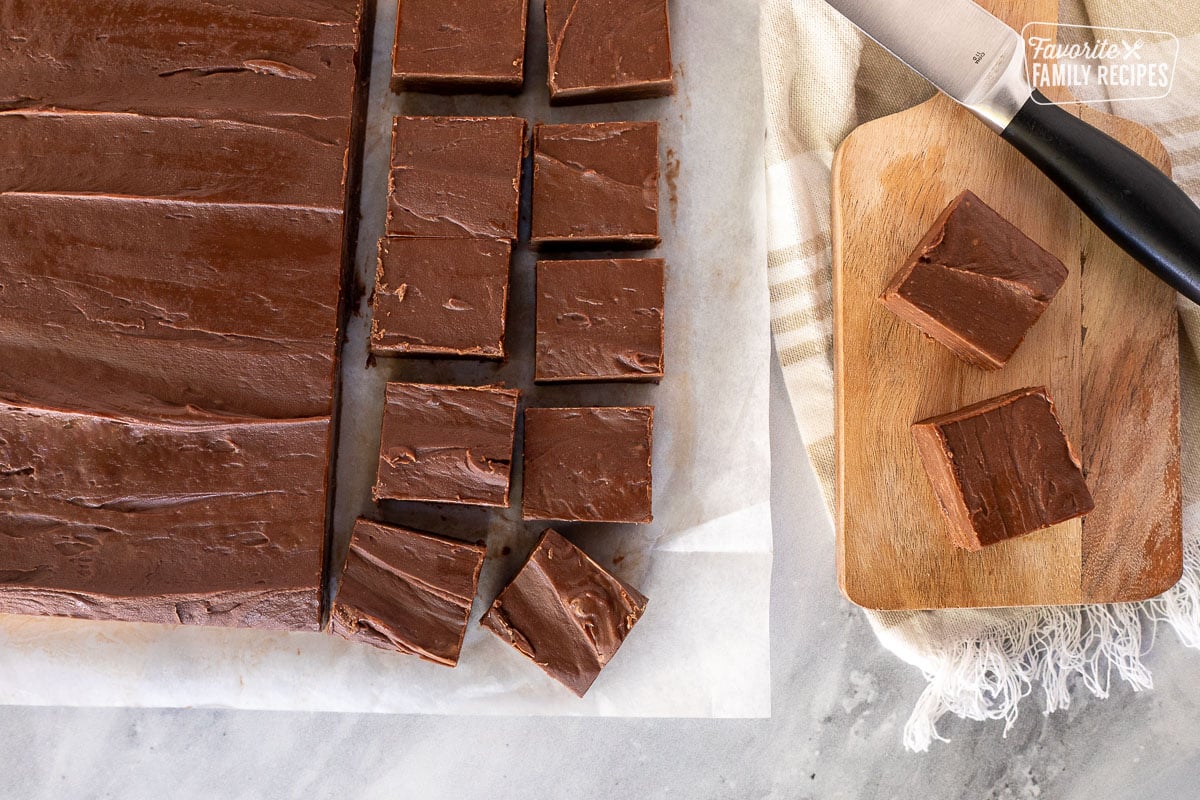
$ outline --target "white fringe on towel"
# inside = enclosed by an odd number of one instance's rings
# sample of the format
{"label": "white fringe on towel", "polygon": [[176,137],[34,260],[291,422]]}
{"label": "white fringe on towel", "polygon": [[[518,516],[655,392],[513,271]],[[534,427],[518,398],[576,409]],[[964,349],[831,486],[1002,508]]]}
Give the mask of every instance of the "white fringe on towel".
{"label": "white fringe on towel", "polygon": [[[1005,736],[1017,719],[1019,702],[1039,686],[1045,714],[1070,707],[1070,686],[1078,680],[1096,697],[1107,697],[1113,671],[1136,691],[1152,687],[1152,678],[1141,658],[1152,642],[1159,622],[1170,624],[1184,645],[1200,649],[1200,538],[1185,537],[1183,575],[1179,583],[1166,593],[1146,603],[1020,609],[1002,615],[982,629],[969,632],[954,648],[905,657],[923,670],[928,683],[904,729],[904,745],[911,751],[926,751],[934,739],[947,741],[937,730],[937,721],[948,712],[973,721],[1005,719]],[[882,640],[907,635],[920,619],[869,615]]]}

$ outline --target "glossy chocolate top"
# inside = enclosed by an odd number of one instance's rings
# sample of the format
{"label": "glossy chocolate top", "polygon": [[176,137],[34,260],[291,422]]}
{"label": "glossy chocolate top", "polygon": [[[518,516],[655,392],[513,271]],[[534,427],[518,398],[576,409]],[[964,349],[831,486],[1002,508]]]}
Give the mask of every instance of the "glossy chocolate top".
{"label": "glossy chocolate top", "polygon": [[1018,536],[1091,512],[1094,504],[1083,475],[1078,456],[1073,452],[1044,387],[1020,390],[918,423],[914,428],[936,492],[951,521],[961,533],[962,545],[973,549]]}
{"label": "glossy chocolate top", "polygon": [[530,408],[525,411],[523,515],[526,520],[546,520],[647,523],[652,520],[652,477],[651,468],[653,407],[588,407],[584,408]]}
{"label": "glossy chocolate top", "polygon": [[375,499],[442,502],[490,506],[507,506],[517,407],[519,391],[495,387],[463,387],[402,383],[387,383],[378,473],[373,492]]}
{"label": "glossy chocolate top", "polygon": [[388,235],[440,238],[489,238],[515,240],[518,235],[521,165],[525,150],[525,120],[511,117],[401,117],[394,120],[387,227]]}
{"label": "glossy chocolate top", "polygon": [[317,627],[344,238],[343,218],[355,96],[361,3],[356,0],[250,0],[198,3],[188,0],[116,0],[100,3],[48,0],[4,5],[0,60],[0,223],[0,351],[0,493],[7,501],[0,523],[0,610],[100,618],[309,629]]}
{"label": "glossy chocolate top", "polygon": [[593,102],[665,96],[674,91],[672,71],[667,0],[547,0],[545,5],[549,64],[548,80],[552,103]]}
{"label": "glossy chocolate top", "polygon": [[967,190],[950,204],[912,254],[907,265],[893,280],[882,296],[889,308],[947,346],[966,361],[992,370],[1006,363],[1068,277],[1063,263],[1032,240]]}
{"label": "glossy chocolate top", "polygon": [[339,213],[344,205],[343,158],[347,143],[345,135],[320,140],[290,128],[268,128],[244,122],[216,119],[199,120],[177,117],[148,117],[140,114],[22,110],[0,114],[0,191],[52,194],[168,199],[192,202],[293,206]]}
{"label": "glossy chocolate top", "polygon": [[273,422],[246,420],[211,422],[155,423],[57,411],[28,406],[0,405],[0,578],[0,611],[160,622],[301,629],[316,629],[324,534],[325,496],[325,450],[330,431],[328,418]]}
{"label": "glossy chocolate top", "polygon": [[568,541],[552,530],[548,530],[541,538],[525,565],[494,602],[480,622],[581,698],[614,655],[645,610],[647,599],[637,591],[607,572]]}
{"label": "glossy chocolate top", "polygon": [[455,666],[459,656],[486,551],[483,546],[447,539],[400,527],[359,519],[355,524],[344,569],[331,614],[331,631],[347,639],[415,655],[440,664]]}
{"label": "glossy chocolate top", "polygon": [[657,380],[663,375],[664,262],[658,259],[615,259],[599,260],[540,261],[537,266],[536,380],[540,382],[570,381]]}
{"label": "glossy chocolate top", "polygon": [[8,7],[0,50],[0,73],[10,76],[14,94],[0,96],[0,302],[12,311],[0,325],[0,400],[151,418],[230,416],[301,418],[331,414],[340,286],[346,159],[354,98],[360,3],[335,0],[251,0],[235,4],[198,4],[185,0],[117,0],[101,4],[48,0]]}
{"label": "glossy chocolate top", "polygon": [[376,355],[469,356],[494,359],[503,357],[511,252],[508,241],[483,239],[428,239],[389,237],[381,240],[374,291],[371,348]]}
{"label": "glossy chocolate top", "polygon": [[192,0],[111,0],[101,3],[68,0],[40,0],[28,3],[7,3],[4,15],[4,36],[0,42],[0,74],[6,75],[8,88],[0,91],[0,109],[47,109],[134,114],[149,117],[233,120],[302,133],[316,141],[345,139],[349,130],[361,3],[350,0],[251,0],[235,3],[197,3]]}
{"label": "glossy chocolate top", "polygon": [[625,246],[653,246],[659,243],[658,212],[659,189],[658,122],[614,122],[535,126],[534,155],[532,241],[539,245],[580,243]]}
{"label": "glossy chocolate top", "polygon": [[400,3],[393,57],[393,82],[397,90],[405,88],[447,91],[519,91],[523,83],[525,42],[528,0],[404,0]]}
{"label": "glossy chocolate top", "polygon": [[341,212],[239,205],[198,204],[44,194],[4,194],[0,196],[0,303],[8,310],[0,324],[4,356],[0,361],[0,399],[147,418],[219,415],[294,418],[331,414],[341,250]]}

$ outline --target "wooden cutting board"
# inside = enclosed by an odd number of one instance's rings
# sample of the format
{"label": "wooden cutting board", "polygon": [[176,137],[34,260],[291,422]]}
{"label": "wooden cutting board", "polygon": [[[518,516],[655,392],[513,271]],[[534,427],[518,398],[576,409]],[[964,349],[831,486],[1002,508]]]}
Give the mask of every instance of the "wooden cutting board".
{"label": "wooden cutting board", "polygon": [[[832,199],[837,405],[837,506],[839,582],[848,599],[875,609],[913,609],[1134,601],[1157,595],[1178,581],[1182,567],[1179,421],[1178,329],[1174,293],[1100,234],[1051,182],[965,110],[941,94],[920,106],[861,126],[845,140],[834,158]],[[973,553],[955,549],[908,430],[912,422],[1028,385],[1047,386],[1082,462],[1097,507],[1089,516]],[[989,373],[964,364],[943,347],[892,315],[877,299],[886,284],[949,200],[968,188],[1063,261],[1071,276],[1005,369]],[[1168,155],[1158,139],[1141,125],[1079,107],[1074,111],[1168,171]],[[1056,0],[992,0],[981,4],[1019,31],[1026,22],[1058,19]]]}

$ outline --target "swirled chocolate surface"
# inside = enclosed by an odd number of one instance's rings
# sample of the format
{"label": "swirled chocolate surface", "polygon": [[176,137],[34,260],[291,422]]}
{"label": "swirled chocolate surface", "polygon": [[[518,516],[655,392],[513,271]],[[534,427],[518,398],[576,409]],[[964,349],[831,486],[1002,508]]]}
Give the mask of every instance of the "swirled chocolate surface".
{"label": "swirled chocolate surface", "polygon": [[545,7],[549,69],[548,84],[552,103],[600,102],[657,97],[671,94],[674,89],[672,71],[667,0],[546,0]]}
{"label": "swirled chocolate surface", "polygon": [[108,619],[306,629],[316,629],[325,507],[325,450],[329,436],[329,419],[153,422],[4,404],[0,406],[0,606],[4,611]]}
{"label": "swirled chocolate surface", "polygon": [[645,610],[648,598],[603,569],[580,550],[553,530],[547,530],[522,569],[497,598],[483,617],[481,623],[579,696],[583,696],[615,654]]}
{"label": "swirled chocolate surface", "polygon": [[526,121],[512,117],[432,117],[400,116],[394,120],[386,231],[388,235],[439,238],[485,238],[517,240],[518,230],[521,172],[525,148]]}
{"label": "swirled chocolate surface", "polygon": [[496,387],[461,387],[403,383],[387,384],[377,479],[373,492],[375,499],[442,502],[489,506],[507,506],[519,391]]}
{"label": "swirled chocolate surface", "polygon": [[0,307],[0,498],[0,611],[183,623],[309,629],[317,627],[345,235],[343,218],[356,98],[361,3],[356,0],[246,0],[236,3],[196,3],[189,0],[114,0],[102,3],[47,0],[3,4],[4,35],[0,40]]}
{"label": "swirled chocolate surface", "polygon": [[1060,260],[1029,238],[969,191],[962,192],[943,212],[883,293],[882,300],[891,311],[948,347],[962,359],[983,369],[998,369],[1007,362],[1067,279],[1067,270]]}
{"label": "swirled chocolate surface", "polygon": [[656,381],[663,376],[664,268],[662,259],[612,259],[592,260],[540,261],[537,266],[536,337],[535,381],[542,382],[595,381]]}
{"label": "swirled chocolate surface", "polygon": [[405,0],[400,3],[393,57],[393,88],[397,91],[408,89],[453,92],[477,91],[518,93],[523,85],[525,45],[528,0]]}
{"label": "swirled chocolate surface", "polygon": [[295,132],[333,142],[344,141],[349,131],[361,12],[359,0],[247,0],[235,3],[198,3],[187,0],[111,0],[101,3],[68,0],[4,3],[4,37],[0,41],[0,73],[6,77],[0,92],[0,109],[50,109],[85,112],[117,112],[146,116],[238,121]]}
{"label": "swirled chocolate surface", "polygon": [[650,247],[660,243],[658,222],[659,182],[658,122],[609,122],[535,126],[534,138],[532,222],[532,243],[542,247],[572,244],[604,244],[621,247]]}
{"label": "swirled chocolate surface", "polygon": [[1020,390],[914,424],[912,432],[936,494],[950,524],[952,540],[957,546],[972,550],[1017,537],[1090,512],[1094,505],[1080,465],[1043,387]]}
{"label": "swirled chocolate surface", "polygon": [[434,239],[387,237],[380,242],[373,302],[371,349],[374,354],[388,356],[458,356],[496,359],[503,358],[512,244],[503,240],[481,239]]}
{"label": "swirled chocolate surface", "polygon": [[449,667],[457,664],[486,551],[483,546],[452,540],[405,528],[359,519],[355,524],[346,562],[331,614],[331,631],[343,638],[414,655]]}
{"label": "swirled chocolate surface", "polygon": [[224,415],[287,419],[331,414],[342,230],[340,212],[234,204],[190,204],[144,199],[24,193],[0,193],[0,302],[7,311],[0,320],[0,339],[6,354],[0,361],[0,399],[55,407],[152,418]]}
{"label": "swirled chocolate surface", "polygon": [[653,407],[586,407],[582,408],[530,408],[525,411],[523,517],[529,520],[647,523],[652,520],[652,474],[651,470]]}

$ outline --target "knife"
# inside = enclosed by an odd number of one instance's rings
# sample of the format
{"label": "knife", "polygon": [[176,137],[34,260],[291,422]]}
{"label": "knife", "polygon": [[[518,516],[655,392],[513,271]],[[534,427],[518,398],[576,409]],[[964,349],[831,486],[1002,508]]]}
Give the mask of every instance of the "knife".
{"label": "knife", "polygon": [[1188,299],[1200,303],[1200,210],[1174,182],[1140,155],[1046,99],[1026,79],[1024,42],[1020,34],[970,0],[826,0],[871,38],[955,101],[964,106],[1041,170],[1117,245]]}

